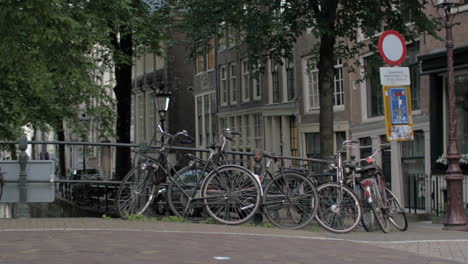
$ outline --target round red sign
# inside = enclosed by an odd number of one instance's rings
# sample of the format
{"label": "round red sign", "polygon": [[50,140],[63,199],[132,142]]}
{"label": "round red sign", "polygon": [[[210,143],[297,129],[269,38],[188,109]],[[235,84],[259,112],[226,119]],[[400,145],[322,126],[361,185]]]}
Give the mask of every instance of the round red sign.
{"label": "round red sign", "polygon": [[390,65],[395,66],[402,64],[406,57],[407,51],[406,44],[404,39],[400,33],[394,30],[388,30],[383,32],[379,39],[378,46],[379,52],[381,56],[384,60],[386,62]]}

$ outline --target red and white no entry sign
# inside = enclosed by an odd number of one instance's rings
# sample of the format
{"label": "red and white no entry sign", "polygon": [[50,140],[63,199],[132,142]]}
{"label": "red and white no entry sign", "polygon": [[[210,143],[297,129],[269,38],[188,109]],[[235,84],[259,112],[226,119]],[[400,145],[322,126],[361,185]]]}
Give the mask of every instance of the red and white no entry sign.
{"label": "red and white no entry sign", "polygon": [[400,33],[394,30],[388,30],[383,32],[379,39],[378,46],[379,51],[381,56],[384,60],[386,62],[390,65],[395,66],[402,64],[406,57],[407,51],[405,40],[403,38]]}

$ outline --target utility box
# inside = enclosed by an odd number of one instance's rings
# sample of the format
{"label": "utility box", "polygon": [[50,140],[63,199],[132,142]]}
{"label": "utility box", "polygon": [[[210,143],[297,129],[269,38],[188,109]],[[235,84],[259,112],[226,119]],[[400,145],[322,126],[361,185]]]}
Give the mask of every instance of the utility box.
{"label": "utility box", "polygon": [[[27,160],[26,175],[27,182],[26,186],[27,190],[27,198],[26,202],[53,202],[55,198],[55,186],[54,182],[55,178],[55,165],[53,160]],[[20,202],[19,186],[20,166],[19,161],[13,160],[2,160],[0,163],[1,168],[5,182],[3,189],[3,194],[0,201],[2,203],[13,203]]]}

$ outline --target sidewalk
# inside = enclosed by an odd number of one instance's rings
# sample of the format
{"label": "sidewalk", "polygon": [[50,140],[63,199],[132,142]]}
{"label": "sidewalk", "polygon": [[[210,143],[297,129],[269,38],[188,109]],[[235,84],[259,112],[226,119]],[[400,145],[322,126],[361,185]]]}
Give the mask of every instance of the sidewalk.
{"label": "sidewalk", "polygon": [[407,232],[394,232],[386,234],[379,232],[356,232],[340,235],[329,233],[315,227],[316,232],[304,230],[294,231],[260,227],[154,222],[134,222],[115,219],[109,220],[97,218],[36,218],[34,219],[0,219],[0,264],[27,263],[81,263],[85,260],[90,263],[217,263],[306,263],[460,263],[468,263],[468,232],[442,231],[442,226],[421,222],[411,222]]}

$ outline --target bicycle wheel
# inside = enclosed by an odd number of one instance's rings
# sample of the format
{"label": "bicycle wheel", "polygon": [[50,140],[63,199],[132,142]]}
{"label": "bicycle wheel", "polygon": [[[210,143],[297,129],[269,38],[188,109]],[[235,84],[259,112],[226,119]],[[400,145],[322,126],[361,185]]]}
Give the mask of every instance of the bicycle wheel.
{"label": "bicycle wheel", "polygon": [[386,187],[387,205],[388,207],[387,212],[388,218],[391,224],[400,231],[406,231],[408,227],[408,223],[407,218],[405,212],[396,196],[387,188]]}
{"label": "bicycle wheel", "polygon": [[138,166],[129,172],[124,178],[118,190],[117,197],[117,209],[119,214],[122,219],[128,219],[129,216],[134,214],[139,215],[143,214],[154,198],[155,194],[156,186],[151,178],[153,170],[147,169],[141,170]]}
{"label": "bicycle wheel", "polygon": [[281,228],[288,229],[299,229],[310,223],[316,215],[318,207],[318,195],[315,187],[310,180],[299,174],[291,172],[277,174],[274,179],[269,181],[265,187],[262,206],[263,206],[264,214],[271,223]]}
{"label": "bicycle wheel", "polygon": [[[187,166],[178,171],[173,177],[173,180],[169,182],[167,193],[167,202],[172,213],[176,216],[186,218],[190,220],[195,220],[203,215],[203,204],[202,200],[191,200],[194,192],[200,192],[201,188],[201,184],[200,183],[208,173],[203,171],[203,168],[192,166]],[[196,198],[200,197],[199,193],[194,195]],[[199,185],[197,189],[197,184]]]}
{"label": "bicycle wheel", "polygon": [[356,195],[357,195],[361,202],[362,210],[361,224],[366,231],[368,232],[372,232],[378,230],[380,230],[380,226],[377,225],[374,215],[369,203],[367,201],[361,186],[357,185],[356,191]]}
{"label": "bicycle wheel", "polygon": [[224,224],[235,225],[241,224],[249,220],[257,211],[261,203],[262,188],[252,172],[239,166],[231,165],[225,165],[218,168],[210,173],[203,184],[202,189],[202,195],[206,210],[211,217],[217,221]]}
{"label": "bicycle wheel", "polygon": [[352,231],[358,225],[361,218],[362,211],[359,199],[357,197],[352,190],[345,186],[340,186],[340,184],[334,183],[327,183],[320,185],[317,189],[319,200],[319,205],[316,217],[317,222],[326,230],[335,233],[346,233]]}
{"label": "bicycle wheel", "polygon": [[385,211],[384,205],[380,197],[377,192],[376,186],[375,185],[371,185],[370,189],[371,193],[372,201],[370,204],[370,207],[375,217],[375,219],[377,223],[381,230],[385,233],[389,232],[389,222],[388,217]]}

